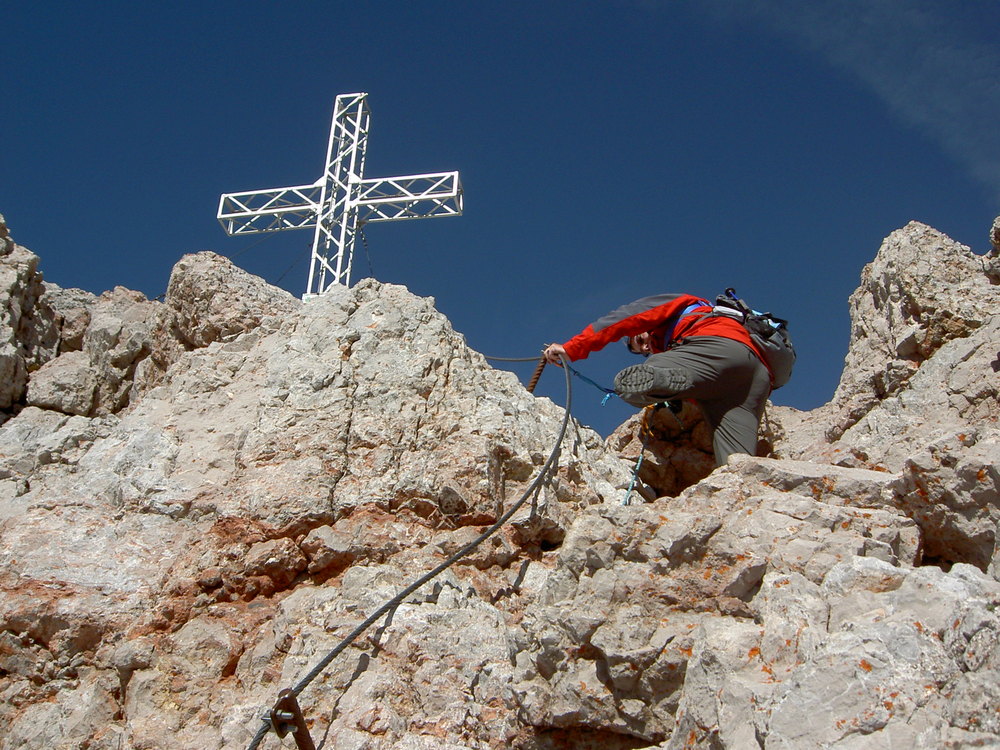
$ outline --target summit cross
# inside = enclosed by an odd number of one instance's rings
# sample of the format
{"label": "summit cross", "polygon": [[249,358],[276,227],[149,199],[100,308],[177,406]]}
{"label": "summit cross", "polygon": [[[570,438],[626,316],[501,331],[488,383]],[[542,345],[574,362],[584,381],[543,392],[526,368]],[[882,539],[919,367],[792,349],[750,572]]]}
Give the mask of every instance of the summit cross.
{"label": "summit cross", "polygon": [[458,171],[384,178],[364,179],[364,168],[371,114],[366,101],[367,93],[340,94],[336,98],[323,176],[313,184],[221,195],[217,218],[229,235],[271,232],[289,229],[314,228],[310,270],[305,300],[321,294],[334,284],[349,286],[356,237],[366,223],[430,217],[460,215],[463,209],[463,194]]}

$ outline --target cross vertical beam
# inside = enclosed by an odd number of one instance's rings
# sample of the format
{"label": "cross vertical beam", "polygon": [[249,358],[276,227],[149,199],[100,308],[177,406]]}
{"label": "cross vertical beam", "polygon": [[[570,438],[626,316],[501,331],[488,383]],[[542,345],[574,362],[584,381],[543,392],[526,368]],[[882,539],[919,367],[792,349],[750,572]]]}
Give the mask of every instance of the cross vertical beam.
{"label": "cross vertical beam", "polygon": [[310,185],[238,193],[222,194],[217,217],[229,235],[280,231],[288,229],[314,228],[311,263],[305,299],[321,294],[333,284],[349,285],[356,237],[363,223],[462,214],[463,193],[458,171],[372,179],[364,179],[370,114],[365,93],[337,95],[323,176]]}
{"label": "cross vertical beam", "polygon": [[[358,187],[364,172],[370,116],[365,94],[339,95],[336,100],[328,147],[318,216],[315,231],[307,294],[317,288],[319,294],[327,288],[326,278],[329,271],[334,282],[349,285],[358,220],[357,210],[351,210],[352,205],[356,206]],[[330,266],[329,250],[335,248],[334,268]]]}

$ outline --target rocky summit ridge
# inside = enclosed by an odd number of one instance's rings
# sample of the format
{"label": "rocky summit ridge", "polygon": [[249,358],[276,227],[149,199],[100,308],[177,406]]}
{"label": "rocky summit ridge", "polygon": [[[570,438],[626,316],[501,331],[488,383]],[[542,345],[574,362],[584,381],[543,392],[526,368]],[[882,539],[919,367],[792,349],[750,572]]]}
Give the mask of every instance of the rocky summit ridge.
{"label": "rocky summit ridge", "polygon": [[[982,257],[927,226],[913,222],[887,237],[849,301],[852,326],[844,373],[830,403],[809,412],[769,406],[760,452],[714,470],[697,410],[656,414],[644,449],[637,415],[606,440],[573,422],[561,443],[556,470],[504,528],[397,607],[311,681],[298,697],[316,745],[347,750],[412,750],[604,748],[923,749],[1000,747],[1000,427],[1000,248]],[[280,689],[294,685],[350,631],[406,585],[466,545],[527,491],[560,435],[563,408],[528,393],[511,373],[494,370],[426,299],[371,279],[303,303],[208,251],[180,259],[161,303],[120,287],[98,296],[44,282],[36,255],[15,243],[0,222],[0,750],[74,748],[93,750],[244,748]],[[636,502],[622,504],[640,451],[645,451]],[[272,733],[260,747],[280,746]]]}

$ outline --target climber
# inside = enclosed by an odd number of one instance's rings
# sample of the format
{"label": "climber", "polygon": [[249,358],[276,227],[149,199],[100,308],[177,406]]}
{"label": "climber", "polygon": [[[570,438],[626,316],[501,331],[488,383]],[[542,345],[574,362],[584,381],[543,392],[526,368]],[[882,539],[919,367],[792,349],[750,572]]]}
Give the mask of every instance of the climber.
{"label": "climber", "polygon": [[723,315],[712,315],[713,305],[705,299],[687,294],[662,294],[636,300],[609,313],[563,344],[550,344],[543,352],[547,361],[559,364],[563,355],[574,362],[624,337],[630,352],[648,357],[646,362],[625,368],[615,378],[615,391],[626,402],[639,408],[668,400],[693,399],[699,404],[711,431],[716,465],[723,465],[734,452],[755,455],[759,422],[772,385],[771,375],[760,352],[739,320]]}

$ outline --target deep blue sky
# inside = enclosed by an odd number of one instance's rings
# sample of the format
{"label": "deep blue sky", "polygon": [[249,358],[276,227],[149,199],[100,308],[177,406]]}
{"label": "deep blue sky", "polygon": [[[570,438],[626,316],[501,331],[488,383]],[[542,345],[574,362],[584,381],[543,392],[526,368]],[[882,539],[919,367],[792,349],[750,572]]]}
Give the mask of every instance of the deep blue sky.
{"label": "deep blue sky", "polygon": [[[1000,4],[919,0],[819,1],[641,0],[506,2],[405,2],[19,3],[3,11],[0,207],[17,241],[40,255],[46,280],[99,293],[119,284],[154,297],[164,292],[172,265],[185,253],[211,249],[298,295],[305,290],[310,231],[228,238],[215,218],[220,193],[311,183],[321,174],[335,95],[367,90],[372,117],[366,177],[458,169],[466,192],[463,217],[378,224],[367,229],[374,276],[431,297],[476,350],[495,356],[533,356],[547,342],[564,340],[613,307],[645,294],[680,290],[712,296],[732,285],[753,304],[789,318],[800,358],[793,382],[772,396],[775,402],[808,410],[830,399],[839,377],[848,339],[847,299],[885,236],[913,219],[928,223],[981,253],[988,250],[987,230],[1000,209]],[[599,392],[576,380],[573,412],[606,434],[632,411],[616,399],[601,409]],[[630,358],[618,344],[577,365],[605,385]],[[561,373],[549,367],[537,391],[563,402]],[[370,265],[359,247],[354,279],[368,275]],[[526,381],[532,366],[514,366]]]}

